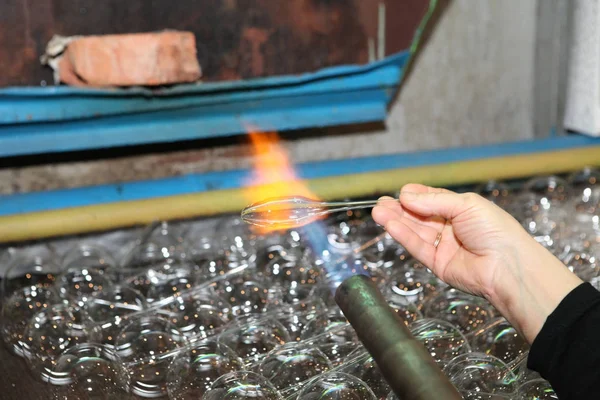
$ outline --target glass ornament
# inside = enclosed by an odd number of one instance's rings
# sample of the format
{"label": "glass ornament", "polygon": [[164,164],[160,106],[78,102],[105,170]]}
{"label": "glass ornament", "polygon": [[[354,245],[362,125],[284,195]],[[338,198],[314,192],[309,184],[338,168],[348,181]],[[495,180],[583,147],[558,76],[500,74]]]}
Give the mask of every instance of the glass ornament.
{"label": "glass ornament", "polygon": [[275,349],[268,354],[260,363],[256,371],[266,378],[280,391],[287,389],[299,389],[302,385],[312,378],[331,370],[331,364],[327,356],[317,348],[313,348],[304,344],[291,343]]}
{"label": "glass ornament", "polygon": [[44,309],[33,316],[26,328],[21,344],[22,352],[33,375],[44,381],[51,379],[53,370],[60,355],[66,350],[79,344],[90,342],[100,342],[100,328],[95,324],[84,310],[71,308],[65,305],[57,304]]}
{"label": "glass ornament", "polygon": [[258,364],[270,351],[291,341],[289,334],[283,325],[274,318],[270,317],[264,318],[258,318],[251,316],[239,320],[240,326],[226,331],[220,334],[218,340],[232,349],[243,359],[246,365]]}
{"label": "glass ornament", "polygon": [[243,371],[229,373],[221,377],[214,382],[208,392],[204,394],[203,400],[284,400],[276,388],[265,378],[255,373]]}
{"label": "glass ornament", "polygon": [[435,319],[423,319],[415,322],[410,325],[410,330],[414,337],[422,343],[429,352],[438,365],[442,368],[449,362],[459,356],[470,352],[471,348],[466,338],[463,334],[457,327],[446,321]]}
{"label": "glass ornament", "polygon": [[504,209],[507,209],[511,204],[511,192],[509,186],[501,182],[493,181],[488,181],[475,189],[475,192]]}
{"label": "glass ornament", "polygon": [[498,358],[480,353],[469,353],[458,356],[447,364],[444,370],[452,383],[461,391],[491,394],[501,394],[510,395],[515,391],[517,378],[507,365]]}
{"label": "glass ornament", "polygon": [[509,364],[526,354],[530,347],[526,340],[503,318],[498,318],[474,333],[470,341],[472,349],[477,352],[491,355]]}
{"label": "glass ornament", "polygon": [[86,303],[109,287],[112,283],[108,276],[102,270],[85,268],[81,269],[76,268],[72,268],[61,274],[56,284],[57,290],[61,297],[71,304],[75,304],[79,307],[83,307]]}
{"label": "glass ornament", "polygon": [[27,287],[32,290],[39,289],[47,289],[53,286],[63,269],[56,263],[46,257],[25,255],[27,256],[17,256],[9,265],[2,279],[2,291],[3,297],[9,296],[15,291]]}
{"label": "glass ornament", "polygon": [[146,299],[141,293],[125,285],[115,285],[109,287],[98,294],[85,304],[84,308],[92,319],[101,326],[101,343],[109,347],[114,347],[118,336],[131,317],[140,314],[147,306]]}
{"label": "glass ornament", "polygon": [[232,372],[243,370],[243,361],[227,346],[215,340],[203,340],[188,348],[183,349],[173,360],[169,367],[167,378],[167,390],[171,400],[190,400],[201,399],[217,379]]}
{"label": "glass ornament", "polygon": [[231,307],[228,303],[209,288],[182,296],[175,296],[167,302],[161,302],[160,308],[157,312],[164,318],[168,320],[185,336],[190,339],[206,338],[215,334],[232,321]]}
{"label": "glass ornament", "polygon": [[536,379],[525,383],[518,388],[516,396],[516,400],[558,400],[558,397],[554,390],[547,380],[540,379]]}
{"label": "glass ornament", "polygon": [[55,304],[60,302],[60,298],[56,292],[51,288],[33,286],[25,286],[19,289],[14,290],[11,295],[5,298],[2,303],[1,316],[1,331],[4,342],[13,353],[19,356],[23,356],[21,344],[24,339],[24,335],[30,320],[39,313]]}
{"label": "glass ornament", "polygon": [[377,400],[376,396],[367,384],[354,376],[340,372],[331,372],[309,382],[301,391],[298,396],[298,400]]}
{"label": "glass ornament", "polygon": [[482,298],[476,297],[452,288],[445,290],[435,297],[430,299],[424,306],[423,311],[423,315],[427,318],[435,318],[447,321],[459,328],[464,334],[475,331],[491,321],[496,316],[496,312],[490,304]]}
{"label": "glass ornament", "polygon": [[133,319],[126,325],[118,336],[115,345],[115,350],[124,361],[131,379],[131,392],[139,397],[152,398],[163,396],[167,394],[167,374],[171,360],[177,350],[185,345],[186,341],[182,333],[177,330],[170,322],[158,317],[142,315]]}
{"label": "glass ornament", "polygon": [[85,400],[116,400],[129,398],[129,377],[119,357],[110,349],[100,345],[89,343],[84,343],[68,349],[59,356],[55,363],[49,380],[51,384],[56,385],[54,400],[68,400],[72,399]]}
{"label": "glass ornament", "polygon": [[74,268],[85,269],[111,270],[117,267],[117,263],[110,253],[108,249],[98,244],[79,243],[70,249],[63,257],[62,264],[65,270]]}

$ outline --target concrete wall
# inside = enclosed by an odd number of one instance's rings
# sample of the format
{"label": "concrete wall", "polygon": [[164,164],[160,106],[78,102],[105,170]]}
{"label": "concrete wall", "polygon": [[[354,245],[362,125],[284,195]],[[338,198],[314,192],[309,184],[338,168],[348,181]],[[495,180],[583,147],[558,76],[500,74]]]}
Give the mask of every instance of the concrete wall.
{"label": "concrete wall", "polygon": [[[501,142],[532,138],[534,134],[534,74],[537,0],[455,0],[451,4],[409,79],[397,103],[393,106],[385,129],[356,133],[284,141],[294,161],[299,162]],[[193,149],[162,154],[149,154],[97,161],[35,166],[0,170],[0,193],[8,193],[164,177],[169,175],[249,167],[251,160],[248,146],[239,140],[233,140],[228,143],[201,149]]]}
{"label": "concrete wall", "polygon": [[387,122],[387,130],[376,133],[326,139],[314,139],[295,143],[290,147],[298,160],[378,154],[509,141],[533,137],[533,91],[536,2],[531,0],[491,0],[485,1],[457,0],[452,3],[409,79]]}

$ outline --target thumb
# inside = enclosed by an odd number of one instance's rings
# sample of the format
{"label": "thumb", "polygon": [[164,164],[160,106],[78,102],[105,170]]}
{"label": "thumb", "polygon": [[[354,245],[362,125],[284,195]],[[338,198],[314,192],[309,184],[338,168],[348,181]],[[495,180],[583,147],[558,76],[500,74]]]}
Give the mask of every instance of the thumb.
{"label": "thumb", "polygon": [[441,217],[450,221],[470,207],[469,204],[473,200],[471,196],[464,194],[459,194],[447,191],[439,192],[417,193],[411,192],[402,192],[400,196],[400,201],[403,207],[412,212],[423,217]]}

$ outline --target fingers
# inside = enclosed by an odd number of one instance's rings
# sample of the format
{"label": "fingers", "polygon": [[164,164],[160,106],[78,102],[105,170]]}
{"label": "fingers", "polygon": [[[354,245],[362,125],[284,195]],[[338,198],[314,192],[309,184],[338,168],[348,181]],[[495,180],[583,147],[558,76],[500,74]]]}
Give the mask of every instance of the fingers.
{"label": "fingers", "polygon": [[420,184],[408,184],[403,186],[400,193],[418,193],[422,194],[429,193],[453,193],[446,189],[440,188],[436,188]]}
{"label": "fingers", "polygon": [[[459,194],[443,190],[432,189],[425,192],[414,192],[402,191],[400,198],[401,204],[404,208],[424,217],[440,216],[447,220],[451,220],[468,209],[473,205],[473,200],[472,196]],[[421,190],[421,188],[415,188]]]}
{"label": "fingers", "polygon": [[399,216],[403,216],[403,210],[399,200],[388,196],[384,196],[379,199],[378,206],[386,207],[387,208],[394,212]]}
{"label": "fingers", "polygon": [[372,216],[379,225],[384,226],[388,223],[388,221],[394,218],[399,218],[424,227],[433,227],[439,230],[439,224],[443,225],[446,221],[442,218],[431,218],[423,217],[403,208],[399,201],[390,197],[382,197],[377,206],[373,209]]}
{"label": "fingers", "polygon": [[387,232],[406,249],[409,253],[422,262],[427,265],[432,265],[435,257],[436,250],[432,243],[425,240],[407,224],[402,221],[393,219],[389,221],[385,227]]}
{"label": "fingers", "polygon": [[[426,228],[433,228],[438,232],[445,223],[445,219],[438,216],[430,217],[426,217],[415,213],[402,207],[399,200],[386,196],[379,198],[380,201],[373,210],[372,215],[376,223],[384,227],[391,219],[397,218],[401,219],[405,222],[410,221],[412,228],[420,234],[420,230],[429,230]],[[422,186],[425,191],[427,187],[420,185],[416,186]]]}
{"label": "fingers", "polygon": [[398,219],[402,218],[397,213],[389,208],[382,205],[378,205],[372,209],[372,216],[375,222],[381,226],[385,227],[391,220]]}
{"label": "fingers", "polygon": [[424,240],[429,242],[433,242],[438,232],[443,228],[444,222],[440,223],[435,221],[423,221],[418,218],[414,218],[410,214],[405,212],[400,216],[394,211],[382,206],[378,206],[373,209],[372,216],[376,223],[385,227],[393,220],[403,223]]}

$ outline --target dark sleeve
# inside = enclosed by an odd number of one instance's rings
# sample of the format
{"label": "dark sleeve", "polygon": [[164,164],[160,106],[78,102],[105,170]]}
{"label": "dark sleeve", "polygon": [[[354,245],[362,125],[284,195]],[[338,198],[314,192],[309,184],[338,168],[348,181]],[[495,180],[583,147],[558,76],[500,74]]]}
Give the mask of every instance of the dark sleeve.
{"label": "dark sleeve", "polygon": [[573,400],[600,399],[600,294],[590,283],[584,283],[567,295],[546,321],[531,347],[528,360],[528,368],[537,372],[552,385],[560,400]]}

